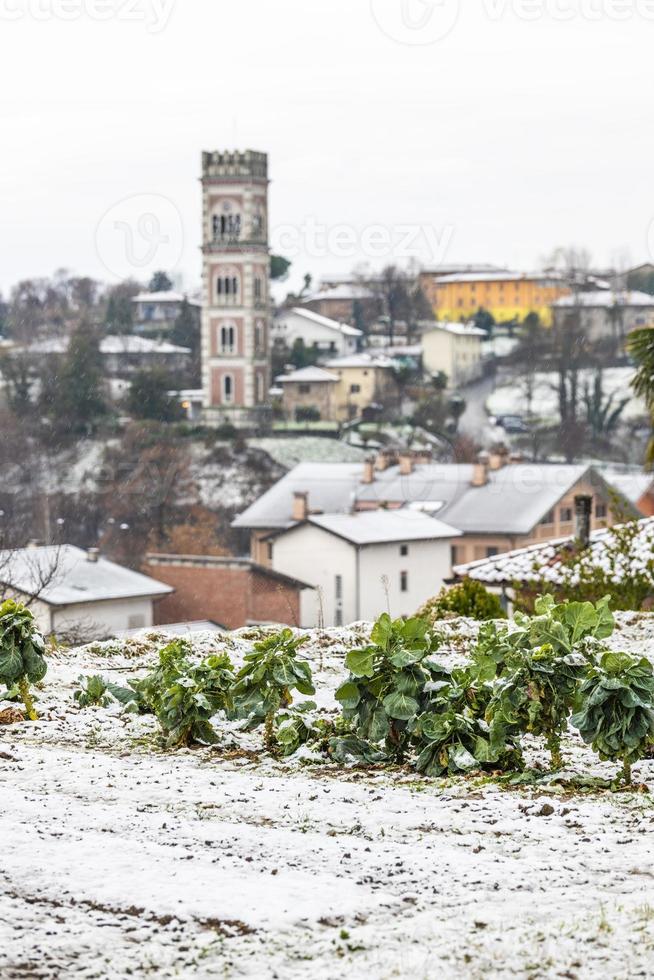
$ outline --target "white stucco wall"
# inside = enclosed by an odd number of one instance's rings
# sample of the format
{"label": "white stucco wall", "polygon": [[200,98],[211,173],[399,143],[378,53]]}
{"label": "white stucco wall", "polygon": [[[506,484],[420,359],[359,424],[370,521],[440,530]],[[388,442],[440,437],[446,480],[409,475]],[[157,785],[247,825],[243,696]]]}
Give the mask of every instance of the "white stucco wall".
{"label": "white stucco wall", "polygon": [[73,628],[83,631],[84,636],[103,638],[127,629],[141,627],[149,627],[153,625],[153,600],[140,598],[136,599],[114,600],[92,603],[83,603],[62,607],[49,606],[41,601],[33,602],[30,607],[39,627],[45,633],[56,632],[64,632]]}
{"label": "white stucco wall", "polygon": [[[374,619],[390,608],[392,616],[411,615],[429,598],[437,593],[451,572],[451,540],[407,542],[408,555],[401,555],[401,543],[374,545],[359,548],[319,528],[305,525],[279,537],[273,545],[273,568],[312,584],[321,590],[325,626],[338,625],[336,589],[336,575],[342,580],[341,623],[347,624],[358,619]],[[313,627],[319,623],[319,609],[316,597],[309,594],[302,604],[302,627]],[[408,591],[401,592],[401,574],[404,570],[408,575]]]}
{"label": "white stucco wall", "polygon": [[[360,550],[361,601],[360,619],[373,620],[390,607],[392,617],[412,616],[424,602],[438,592],[451,572],[451,540],[407,542],[408,555],[401,555],[401,544],[388,544],[365,547]],[[407,571],[408,591],[401,592],[401,574]],[[381,580],[384,576],[387,580],[387,585]],[[388,600],[386,593],[388,587]]]}
{"label": "white stucco wall", "polygon": [[[344,625],[356,619],[356,550],[345,541],[318,528],[306,525],[277,538],[274,542],[272,564],[273,569],[299,579],[320,589],[325,625],[337,625],[336,575],[342,576],[342,621]],[[302,627],[313,627],[319,624],[319,600],[317,595],[303,595],[301,607]]]}
{"label": "white stucco wall", "polygon": [[271,332],[273,340],[284,341],[290,349],[297,339],[302,339],[306,347],[312,347],[315,343],[323,351],[332,352],[336,355],[344,355],[356,352],[356,338],[345,335],[338,331],[313,322],[296,314],[290,312],[281,314],[273,321]]}

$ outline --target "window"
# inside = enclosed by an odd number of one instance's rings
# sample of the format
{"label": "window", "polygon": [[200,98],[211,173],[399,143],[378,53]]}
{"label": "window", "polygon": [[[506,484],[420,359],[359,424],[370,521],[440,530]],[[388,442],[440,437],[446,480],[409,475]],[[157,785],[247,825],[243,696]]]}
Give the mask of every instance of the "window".
{"label": "window", "polygon": [[573,518],[573,513],[572,508],[568,507],[560,507],[559,518],[561,523],[568,523],[572,522]]}
{"label": "window", "polygon": [[273,542],[268,541],[270,542],[267,542],[267,556],[269,561],[272,561],[273,557]]}
{"label": "window", "polygon": [[555,511],[551,510],[541,519],[540,524],[543,525],[550,525],[554,524],[554,512]]}
{"label": "window", "polygon": [[597,519],[605,519],[607,516],[607,508],[606,503],[596,502],[595,507],[595,515]]}
{"label": "window", "polygon": [[400,555],[404,557],[408,556],[409,552],[409,546],[405,544],[406,545],[401,545],[400,550]]}
{"label": "window", "polygon": [[222,383],[223,404],[231,404],[234,400],[234,381],[232,376],[228,374],[223,376]]}
{"label": "window", "polygon": [[300,394],[309,394],[311,391],[311,385],[309,384],[301,384],[298,386],[298,390]]}
{"label": "window", "polygon": [[493,557],[499,554],[499,549],[496,547],[492,546],[486,548],[486,557],[489,558]]}
{"label": "window", "polygon": [[408,592],[409,585],[408,582],[408,572],[403,570],[400,574],[400,591],[404,593]]}
{"label": "window", "polygon": [[221,327],[220,336],[220,343],[221,353],[226,354],[233,354],[235,351],[235,329],[233,325],[225,325]]}
{"label": "window", "polygon": [[350,393],[353,394],[357,394],[361,392],[361,386],[357,384],[351,384],[350,387]]}
{"label": "window", "polygon": [[342,575],[335,575],[335,596],[337,600],[342,599]]}

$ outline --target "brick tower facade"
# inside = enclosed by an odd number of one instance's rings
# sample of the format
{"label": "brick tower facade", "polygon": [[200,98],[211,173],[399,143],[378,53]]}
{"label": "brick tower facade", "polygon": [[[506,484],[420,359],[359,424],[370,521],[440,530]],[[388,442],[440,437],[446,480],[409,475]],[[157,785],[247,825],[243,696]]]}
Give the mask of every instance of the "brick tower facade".
{"label": "brick tower facade", "polygon": [[203,275],[202,364],[205,421],[218,426],[227,421],[239,427],[261,427],[268,419],[270,294],[269,289],[270,262],[268,240],[268,178],[266,154],[249,150],[244,152],[204,152],[202,158],[203,220]]}

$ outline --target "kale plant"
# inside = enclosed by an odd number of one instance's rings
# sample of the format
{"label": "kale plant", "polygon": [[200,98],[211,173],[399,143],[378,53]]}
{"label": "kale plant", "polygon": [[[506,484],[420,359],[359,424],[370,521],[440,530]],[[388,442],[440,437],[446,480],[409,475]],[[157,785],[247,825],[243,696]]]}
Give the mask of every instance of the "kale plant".
{"label": "kale plant", "polygon": [[129,682],[131,691],[117,688],[111,691],[119,700],[131,701],[138,710],[155,714],[164,734],[167,748],[195,744],[215,744],[219,739],[209,720],[219,711],[232,712],[232,688],[235,680],[233,666],[227,654],[213,655],[196,664],[192,664],[189,658],[192,653],[190,645],[186,640],[175,640],[159,652],[159,665],[143,679]]}
{"label": "kale plant", "polygon": [[298,658],[298,649],[306,640],[305,636],[294,637],[292,630],[287,628],[255,644],[253,651],[245,656],[243,666],[237,675],[233,693],[237,710],[247,718],[246,727],[252,729],[264,723],[264,743],[269,752],[276,753],[280,747],[275,730],[275,718],[280,709],[288,708],[292,702],[292,691],[296,690],[305,695],[315,694],[310,664]]}
{"label": "kale plant", "polygon": [[92,706],[98,706],[105,707],[110,703],[111,699],[108,694],[107,684],[101,676],[97,675],[90,676],[80,676],[78,679],[80,683],[80,688],[75,691],[73,695],[75,701],[80,708],[86,708]]}
{"label": "kale plant", "polygon": [[[346,657],[346,665],[350,672],[349,678],[337,691],[335,697],[341,703],[344,717],[352,721],[356,739],[349,739],[350,754],[356,754],[357,748],[371,745],[373,754],[378,755],[382,743],[387,757],[399,763],[403,762],[411,741],[411,723],[421,711],[421,700],[426,684],[435,677],[445,672],[429,658],[436,641],[426,620],[417,618],[392,620],[388,614],[383,614],[377,621],[372,631],[370,644],[364,648],[351,650]],[[365,759],[371,753],[366,749],[360,756]],[[334,745],[337,755],[340,749]]]}
{"label": "kale plant", "polygon": [[631,764],[643,757],[648,746],[654,739],[654,677],[651,663],[645,658],[638,660],[625,653],[605,652],[598,665],[590,667],[588,674],[580,689],[575,713],[571,720],[586,743],[590,744],[603,760],[622,761],[624,782],[631,783]]}
{"label": "kale plant", "polygon": [[38,719],[30,691],[30,683],[38,683],[47,673],[47,664],[44,657],[45,639],[36,626],[33,615],[27,607],[10,599],[0,604],[0,681],[10,688],[17,687],[29,719],[33,721]]}

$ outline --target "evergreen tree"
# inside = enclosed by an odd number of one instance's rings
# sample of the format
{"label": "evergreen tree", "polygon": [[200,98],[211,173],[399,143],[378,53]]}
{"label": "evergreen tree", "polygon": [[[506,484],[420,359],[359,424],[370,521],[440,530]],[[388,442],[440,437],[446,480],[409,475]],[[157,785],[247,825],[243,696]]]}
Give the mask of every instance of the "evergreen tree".
{"label": "evergreen tree", "polygon": [[200,327],[199,318],[194,307],[192,307],[187,298],[184,298],[178,315],[175,321],[171,335],[171,339],[172,343],[189,348],[194,352],[199,348],[200,336]]}
{"label": "evergreen tree", "polygon": [[173,284],[171,280],[164,271],[158,271],[153,274],[149,284],[149,292],[166,292],[173,289]]}
{"label": "evergreen tree", "polygon": [[58,369],[48,372],[42,379],[41,405],[57,428],[79,433],[91,433],[100,418],[108,411],[103,394],[104,376],[98,338],[88,321],[82,320],[71,336],[67,351]]}
{"label": "evergreen tree", "polygon": [[129,413],[133,418],[152,420],[162,422],[180,421],[184,416],[183,409],[177,400],[169,395],[168,391],[172,386],[172,380],[168,372],[159,368],[137,372],[133,377],[131,387],[126,400],[126,406]]}

